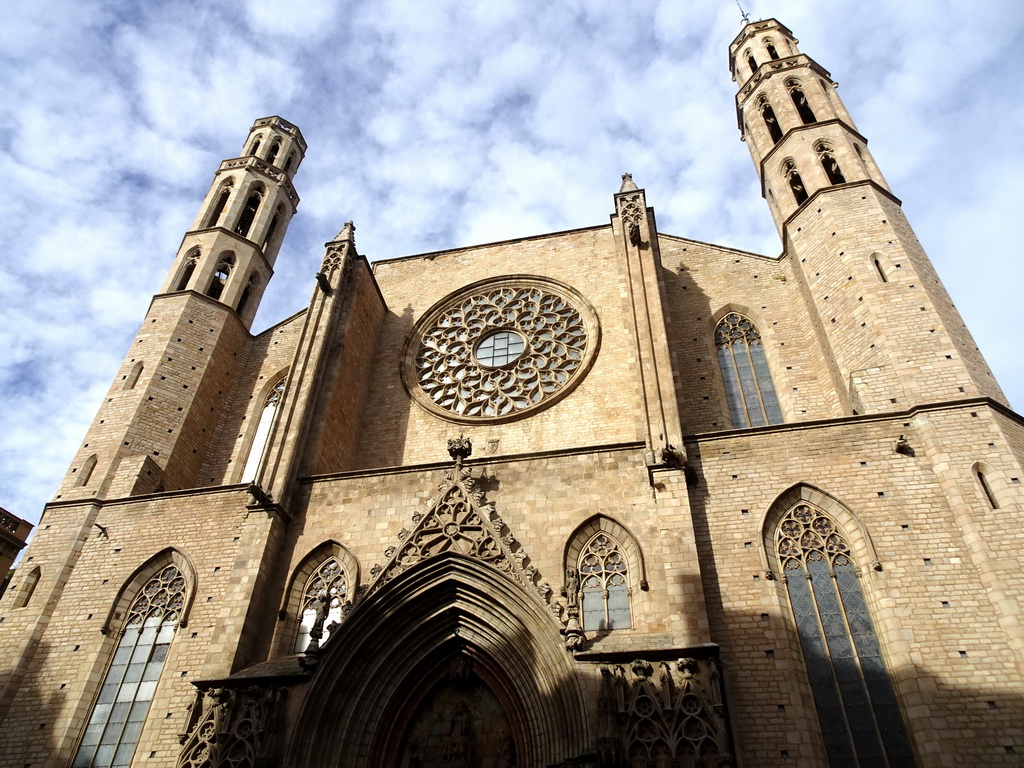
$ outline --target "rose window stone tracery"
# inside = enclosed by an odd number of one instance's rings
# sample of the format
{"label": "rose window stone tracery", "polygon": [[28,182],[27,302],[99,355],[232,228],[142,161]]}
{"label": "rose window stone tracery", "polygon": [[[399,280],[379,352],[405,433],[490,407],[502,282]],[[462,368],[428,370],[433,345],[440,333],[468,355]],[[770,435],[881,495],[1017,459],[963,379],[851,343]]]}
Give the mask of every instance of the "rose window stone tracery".
{"label": "rose window stone tracery", "polygon": [[409,392],[427,409],[439,415],[461,421],[512,419],[527,411],[550,404],[569,391],[588,368],[596,350],[599,332],[596,316],[585,300],[572,290],[548,279],[523,277],[478,283],[433,307],[420,322],[407,347],[403,375]]}

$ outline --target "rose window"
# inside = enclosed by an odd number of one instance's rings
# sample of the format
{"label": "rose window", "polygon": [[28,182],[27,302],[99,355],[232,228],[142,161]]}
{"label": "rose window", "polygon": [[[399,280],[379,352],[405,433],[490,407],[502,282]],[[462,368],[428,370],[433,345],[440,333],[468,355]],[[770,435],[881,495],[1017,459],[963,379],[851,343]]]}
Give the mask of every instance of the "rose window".
{"label": "rose window", "polygon": [[568,392],[588,368],[596,349],[599,332],[596,316],[585,300],[566,286],[541,278],[481,282],[433,307],[420,322],[407,347],[403,376],[410,393],[427,409],[442,416],[463,421],[506,419],[550,404]]}

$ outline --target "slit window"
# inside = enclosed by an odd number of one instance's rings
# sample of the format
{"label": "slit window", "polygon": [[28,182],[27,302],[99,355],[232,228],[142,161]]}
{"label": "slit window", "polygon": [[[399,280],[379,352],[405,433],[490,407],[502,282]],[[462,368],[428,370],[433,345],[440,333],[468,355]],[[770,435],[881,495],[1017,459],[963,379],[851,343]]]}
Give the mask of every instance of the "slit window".
{"label": "slit window", "polygon": [[976,469],[976,477],[989,505],[993,509],[999,509],[1000,506],[996,497],[984,471],[980,469]]}
{"label": "slit window", "polygon": [[123,388],[127,390],[134,389],[138,382],[144,367],[143,361],[137,361],[132,368],[126,378]]}
{"label": "slit window", "polygon": [[35,567],[26,577],[21,587],[14,604],[14,608],[22,608],[28,605],[33,595],[41,576],[41,571],[39,567]]}
{"label": "slit window", "polygon": [[86,485],[90,480],[97,464],[98,458],[95,453],[86,459],[79,473],[77,484],[80,487]]}

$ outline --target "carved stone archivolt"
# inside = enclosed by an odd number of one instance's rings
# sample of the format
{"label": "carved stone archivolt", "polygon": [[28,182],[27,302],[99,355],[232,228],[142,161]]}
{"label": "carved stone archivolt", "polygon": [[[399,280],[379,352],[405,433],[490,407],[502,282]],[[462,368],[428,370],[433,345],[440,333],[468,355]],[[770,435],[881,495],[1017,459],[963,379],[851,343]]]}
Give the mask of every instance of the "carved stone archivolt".
{"label": "carved stone archivolt", "polygon": [[599,345],[599,326],[595,312],[581,295],[567,286],[545,278],[518,276],[476,283],[435,305],[417,324],[406,345],[402,373],[403,380],[411,396],[426,409],[447,419],[464,422],[499,421],[515,418],[558,401],[581,380],[591,363]]}
{"label": "carved stone archivolt", "polygon": [[695,768],[726,768],[734,765],[731,744],[721,691],[720,673],[715,659],[700,660],[685,658],[674,662],[661,662],[656,665],[646,660],[635,660],[628,669],[621,665],[601,667],[602,680],[599,699],[599,734],[597,748],[598,765],[602,768],[645,768],[649,766],[684,766]]}
{"label": "carved stone archivolt", "polygon": [[225,688],[212,688],[206,691],[199,691],[189,710],[186,730],[180,737],[182,748],[177,764],[178,768],[254,768],[272,763],[276,743],[275,718],[285,690],[281,687],[248,687],[239,689]]}

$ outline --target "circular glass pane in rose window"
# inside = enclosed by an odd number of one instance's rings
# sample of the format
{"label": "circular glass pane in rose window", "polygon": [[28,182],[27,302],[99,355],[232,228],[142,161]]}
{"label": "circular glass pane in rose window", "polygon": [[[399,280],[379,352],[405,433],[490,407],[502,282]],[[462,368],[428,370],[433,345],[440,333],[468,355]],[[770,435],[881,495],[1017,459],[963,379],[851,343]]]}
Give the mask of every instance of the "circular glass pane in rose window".
{"label": "circular glass pane in rose window", "polygon": [[525,347],[525,340],[518,334],[511,331],[498,331],[487,336],[480,341],[476,349],[476,357],[481,364],[491,367],[498,367],[513,362],[521,356]]}

